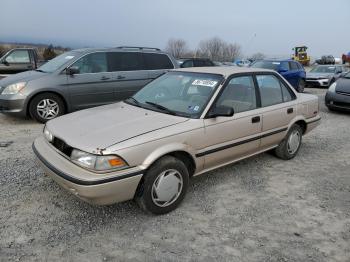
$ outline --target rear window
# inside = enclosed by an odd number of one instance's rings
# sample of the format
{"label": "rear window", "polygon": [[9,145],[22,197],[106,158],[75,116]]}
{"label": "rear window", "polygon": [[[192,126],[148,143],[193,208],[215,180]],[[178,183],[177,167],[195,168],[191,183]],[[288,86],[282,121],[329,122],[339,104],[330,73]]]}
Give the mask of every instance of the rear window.
{"label": "rear window", "polygon": [[146,53],[144,53],[143,56],[145,61],[146,67],[148,70],[167,69],[173,69],[174,67],[174,66],[168,56],[164,54]]}
{"label": "rear window", "polygon": [[291,71],[292,70],[299,70],[299,68],[297,64],[298,63],[292,62],[290,62]]}
{"label": "rear window", "polygon": [[137,52],[111,52],[107,54],[108,60],[108,65],[109,71],[113,72],[116,71],[128,71],[145,70],[146,68],[143,61],[142,54]]}

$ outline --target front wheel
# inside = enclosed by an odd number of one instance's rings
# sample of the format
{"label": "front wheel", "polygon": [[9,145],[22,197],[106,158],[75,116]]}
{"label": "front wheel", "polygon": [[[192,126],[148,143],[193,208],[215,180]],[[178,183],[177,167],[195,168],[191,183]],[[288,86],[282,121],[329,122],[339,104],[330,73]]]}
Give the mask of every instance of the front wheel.
{"label": "front wheel", "polygon": [[143,210],[155,214],[165,214],[175,209],[182,202],[187,190],[189,182],[189,173],[184,163],[175,157],[169,156],[165,156],[152,165],[150,169],[147,171],[135,197],[136,201]]}
{"label": "front wheel", "polygon": [[31,117],[39,122],[44,123],[45,123],[49,120],[53,119],[65,113],[65,107],[64,103],[61,98],[57,95],[52,93],[43,93],[34,97],[31,101],[29,105],[29,112]]}
{"label": "front wheel", "polygon": [[300,148],[302,140],[302,136],[303,132],[301,127],[299,125],[295,124],[290,128],[290,129],[286,136],[283,140],[275,150],[275,152],[276,156],[282,159],[287,160],[294,158],[298,152]]}

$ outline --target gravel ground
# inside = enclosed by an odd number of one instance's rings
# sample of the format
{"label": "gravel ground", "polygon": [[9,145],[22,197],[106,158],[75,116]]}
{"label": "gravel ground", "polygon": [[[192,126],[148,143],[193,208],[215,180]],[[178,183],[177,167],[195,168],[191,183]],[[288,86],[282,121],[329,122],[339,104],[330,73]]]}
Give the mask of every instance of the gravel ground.
{"label": "gravel ground", "polygon": [[214,261],[350,261],[350,131],[350,116],[342,113],[329,113],[323,102],[325,90],[317,89],[306,90],[319,95],[322,102],[322,123],[316,130],[304,137],[302,148],[294,160],[282,161],[267,153],[240,162],[192,179],[189,191],[182,205],[172,213],[161,216],[145,215],[133,201],[105,207],[95,207],[82,202],[59,187],[40,170],[34,159],[31,147],[32,140],[41,134],[43,126],[30,120],[12,118],[0,114],[0,142],[13,141],[11,145],[0,148],[0,261]]}

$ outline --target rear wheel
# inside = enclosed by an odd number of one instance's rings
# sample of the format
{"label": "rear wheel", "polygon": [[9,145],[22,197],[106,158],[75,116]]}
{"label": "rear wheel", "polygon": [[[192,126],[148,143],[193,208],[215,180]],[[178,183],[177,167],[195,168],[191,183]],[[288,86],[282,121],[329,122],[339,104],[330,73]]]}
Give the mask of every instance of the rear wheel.
{"label": "rear wheel", "polygon": [[31,117],[39,122],[44,123],[45,123],[49,120],[53,119],[65,113],[65,107],[64,103],[61,98],[57,95],[52,93],[43,93],[34,97],[31,101],[29,105],[29,112]]}
{"label": "rear wheel", "polygon": [[137,192],[135,198],[136,201],[143,210],[155,214],[164,214],[173,210],[182,202],[187,190],[189,182],[189,173],[184,163],[175,157],[169,156],[165,156],[157,161],[147,172],[144,177],[144,179]]}
{"label": "rear wheel", "polygon": [[303,132],[301,127],[299,125],[295,124],[290,128],[286,136],[280,144],[275,150],[275,152],[276,156],[282,159],[287,160],[294,158],[298,152],[301,145]]}

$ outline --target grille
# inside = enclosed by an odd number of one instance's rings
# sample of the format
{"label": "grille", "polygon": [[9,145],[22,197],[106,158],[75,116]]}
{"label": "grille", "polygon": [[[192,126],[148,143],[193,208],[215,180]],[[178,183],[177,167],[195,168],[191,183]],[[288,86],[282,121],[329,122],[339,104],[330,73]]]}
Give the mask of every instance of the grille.
{"label": "grille", "polygon": [[299,59],[302,60],[307,59],[307,55],[305,54],[299,54]]}
{"label": "grille", "polygon": [[345,108],[349,108],[350,110],[350,103],[339,102],[335,102],[334,100],[333,104],[336,106],[342,107]]}
{"label": "grille", "polygon": [[73,148],[69,146],[62,140],[56,137],[55,137],[52,143],[55,148],[56,148],[64,154],[69,157],[70,157],[70,156],[72,152]]}
{"label": "grille", "polygon": [[350,96],[350,93],[338,91],[335,92],[338,94],[343,95]]}

